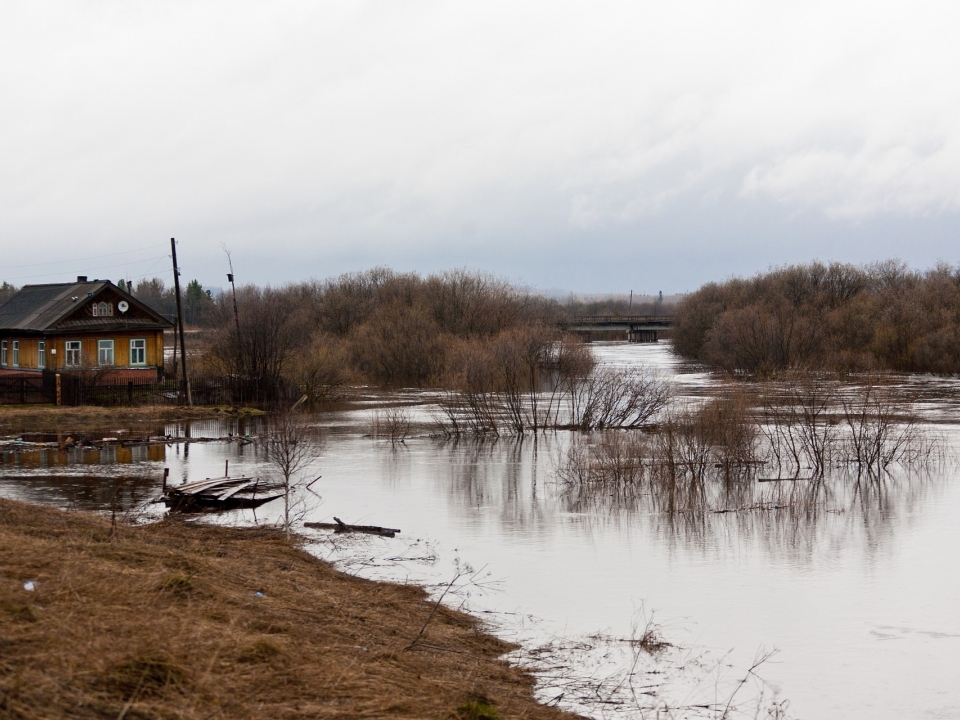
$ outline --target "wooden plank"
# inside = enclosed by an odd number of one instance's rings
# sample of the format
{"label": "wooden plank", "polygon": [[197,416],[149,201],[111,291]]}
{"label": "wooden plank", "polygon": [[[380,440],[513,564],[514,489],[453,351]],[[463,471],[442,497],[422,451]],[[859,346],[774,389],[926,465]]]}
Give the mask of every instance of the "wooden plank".
{"label": "wooden plank", "polygon": [[257,480],[250,480],[250,481],[229,489],[218,496],[221,501],[225,501],[237,493],[253,485],[257,484]]}
{"label": "wooden plank", "polygon": [[219,485],[227,487],[231,487],[237,484],[253,480],[254,478],[239,476],[235,478],[217,478],[183,484],[178,486],[171,486],[169,491],[184,494],[196,494],[205,490],[212,489]]}

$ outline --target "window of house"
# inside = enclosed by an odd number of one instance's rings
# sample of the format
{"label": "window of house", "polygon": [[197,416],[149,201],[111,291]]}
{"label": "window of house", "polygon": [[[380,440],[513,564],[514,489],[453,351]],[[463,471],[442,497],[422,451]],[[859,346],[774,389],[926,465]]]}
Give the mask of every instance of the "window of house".
{"label": "window of house", "polygon": [[146,360],[145,354],[146,348],[146,343],[145,339],[130,339],[130,365],[146,365]]}
{"label": "window of house", "polygon": [[65,360],[65,365],[68,367],[79,367],[82,365],[81,346],[81,341],[67,341],[65,344],[65,351],[66,355]]}
{"label": "window of house", "polygon": [[12,363],[11,363],[13,367],[19,367],[19,354],[20,356],[19,347],[19,340],[13,340],[12,343]]}
{"label": "window of house", "polygon": [[0,365],[7,366],[8,341],[4,340],[0,342]]}
{"label": "window of house", "polygon": [[95,317],[104,317],[113,316],[113,303],[100,302],[100,303],[92,303],[92,315]]}
{"label": "window of house", "polygon": [[38,341],[38,348],[37,365],[38,369],[45,369],[45,358],[46,354],[45,347],[45,341]]}
{"label": "window of house", "polygon": [[112,340],[98,340],[98,366],[110,366],[114,365],[114,341]]}

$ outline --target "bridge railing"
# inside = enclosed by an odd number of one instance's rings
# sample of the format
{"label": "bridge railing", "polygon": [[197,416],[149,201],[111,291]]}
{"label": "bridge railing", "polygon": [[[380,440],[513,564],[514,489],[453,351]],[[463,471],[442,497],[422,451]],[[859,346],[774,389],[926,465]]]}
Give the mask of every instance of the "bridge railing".
{"label": "bridge railing", "polygon": [[675,316],[669,315],[627,315],[622,316],[608,315],[603,316],[574,316],[564,324],[573,325],[593,325],[616,324],[656,324],[669,325],[673,324]]}

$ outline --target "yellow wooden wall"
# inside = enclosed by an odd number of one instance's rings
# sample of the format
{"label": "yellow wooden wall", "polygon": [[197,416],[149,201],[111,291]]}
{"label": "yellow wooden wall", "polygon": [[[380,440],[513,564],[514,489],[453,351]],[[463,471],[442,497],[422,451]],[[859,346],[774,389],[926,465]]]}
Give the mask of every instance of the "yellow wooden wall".
{"label": "yellow wooden wall", "polygon": [[[82,344],[81,348],[83,367],[97,367],[98,357],[98,340],[111,338],[114,342],[114,367],[163,367],[163,331],[129,332],[98,335],[59,336],[46,338],[46,368],[51,370],[64,369],[66,359],[65,349],[67,341],[80,340]],[[19,339],[20,345],[19,369],[37,369],[39,338],[18,338],[14,336],[2,336],[8,343],[8,362],[5,368],[12,369],[12,342]],[[130,346],[128,342],[132,339],[146,339],[146,365],[130,366]]]}

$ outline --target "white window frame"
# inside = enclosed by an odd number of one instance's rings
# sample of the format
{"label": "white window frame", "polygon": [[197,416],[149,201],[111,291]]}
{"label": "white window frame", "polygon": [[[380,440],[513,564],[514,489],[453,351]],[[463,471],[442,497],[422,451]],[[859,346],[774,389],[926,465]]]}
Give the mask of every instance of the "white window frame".
{"label": "white window frame", "polygon": [[0,343],[0,365],[5,366],[7,365],[8,353],[8,341],[3,339]]}
{"label": "white window frame", "polygon": [[82,367],[82,341],[78,340],[69,340],[65,342],[65,367]]}
{"label": "white window frame", "polygon": [[115,344],[113,339],[101,339],[97,341],[98,355],[97,353],[98,367],[110,367],[115,366]]}
{"label": "white window frame", "polygon": [[39,340],[37,348],[37,369],[45,369],[46,361],[46,354],[45,341],[43,340]]}
{"label": "white window frame", "polygon": [[112,317],[114,313],[113,310],[113,303],[101,302],[92,302],[92,315],[95,317]]}
{"label": "white window frame", "polygon": [[13,367],[19,367],[20,353],[20,345],[19,340],[12,340],[11,365]]}
{"label": "white window frame", "polygon": [[[129,364],[132,366],[146,366],[146,338],[135,338],[129,340],[129,350],[130,360]],[[135,343],[141,343],[141,345],[135,345]]]}

